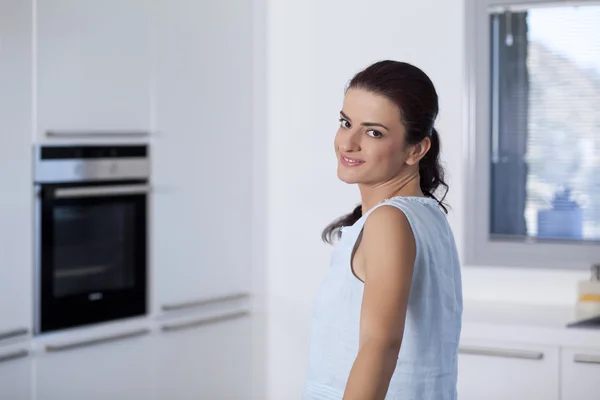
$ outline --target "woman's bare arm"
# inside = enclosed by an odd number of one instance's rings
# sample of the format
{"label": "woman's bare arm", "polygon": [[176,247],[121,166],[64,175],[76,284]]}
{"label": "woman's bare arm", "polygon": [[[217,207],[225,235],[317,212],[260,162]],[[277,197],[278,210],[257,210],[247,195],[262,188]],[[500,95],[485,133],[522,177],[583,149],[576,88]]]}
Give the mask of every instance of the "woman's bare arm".
{"label": "woman's bare arm", "polygon": [[379,400],[385,398],[396,363],[402,341],[408,301],[416,252],[415,239],[409,223],[404,213],[392,206],[383,206],[374,210],[369,216],[365,224],[360,247],[365,274],[364,293],[361,311],[359,351],[348,380],[343,400]]}

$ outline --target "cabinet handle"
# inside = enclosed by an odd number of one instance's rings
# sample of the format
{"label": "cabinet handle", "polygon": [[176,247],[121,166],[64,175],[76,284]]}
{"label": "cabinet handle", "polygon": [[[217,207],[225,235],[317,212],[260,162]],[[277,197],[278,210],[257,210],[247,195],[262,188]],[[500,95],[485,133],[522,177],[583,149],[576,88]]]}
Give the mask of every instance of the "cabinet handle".
{"label": "cabinet handle", "polygon": [[245,298],[250,296],[248,293],[236,293],[234,294],[211,298],[179,303],[163,305],[162,308],[163,311],[173,311],[202,306],[217,303],[236,300]]}
{"label": "cabinet handle", "polygon": [[81,341],[58,345],[46,345],[46,352],[58,352],[84,347],[127,339],[137,337],[143,336],[150,333],[150,329],[141,329],[135,331],[122,333],[104,337],[97,338],[89,340]]}
{"label": "cabinet handle", "polygon": [[481,347],[471,346],[460,346],[459,349],[459,354],[481,355],[485,356],[500,357],[521,359],[534,360],[542,360],[545,354],[541,352],[521,350],[507,349],[502,349]]}
{"label": "cabinet handle", "polygon": [[19,350],[14,352],[2,354],[0,354],[0,363],[23,358],[27,357],[29,354],[28,350]]}
{"label": "cabinet handle", "polygon": [[19,328],[21,329],[17,329],[9,331],[4,332],[0,332],[0,341],[17,337],[27,335],[28,333],[28,329],[24,328]]}
{"label": "cabinet handle", "polygon": [[250,314],[245,310],[211,317],[204,318],[192,321],[175,324],[167,324],[162,326],[162,330],[165,332],[170,332],[177,331],[199,327],[218,322],[239,318]]}
{"label": "cabinet handle", "polygon": [[573,359],[575,363],[596,364],[600,364],[600,356],[598,355],[582,354],[575,354]]}
{"label": "cabinet handle", "polygon": [[149,132],[145,131],[47,131],[46,133],[47,137],[64,138],[91,138],[96,137],[101,138],[140,137],[144,137],[149,136]]}

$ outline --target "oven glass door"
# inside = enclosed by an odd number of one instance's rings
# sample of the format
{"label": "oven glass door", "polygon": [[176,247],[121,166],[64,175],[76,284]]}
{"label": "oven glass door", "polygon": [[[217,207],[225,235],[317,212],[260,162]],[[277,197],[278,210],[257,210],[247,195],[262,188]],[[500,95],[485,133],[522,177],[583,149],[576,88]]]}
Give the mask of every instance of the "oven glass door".
{"label": "oven glass door", "polygon": [[147,195],[143,190],[131,190],[137,186],[60,187],[44,188],[41,204],[41,328],[41,332],[112,320],[144,314],[146,310],[147,229],[146,225]]}

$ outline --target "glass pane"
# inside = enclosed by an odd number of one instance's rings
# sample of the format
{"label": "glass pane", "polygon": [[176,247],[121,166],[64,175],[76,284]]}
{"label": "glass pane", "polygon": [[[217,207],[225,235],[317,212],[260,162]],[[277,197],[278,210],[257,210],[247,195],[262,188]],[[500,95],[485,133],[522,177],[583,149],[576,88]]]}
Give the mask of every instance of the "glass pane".
{"label": "glass pane", "polygon": [[135,205],[128,203],[114,203],[112,204],[81,206],[56,206],[53,213],[54,223],[54,256],[53,260],[54,274],[53,278],[54,297],[61,297],[85,293],[93,294],[104,291],[130,288],[134,285],[135,213]]}
{"label": "glass pane", "polygon": [[494,238],[519,239],[533,238],[567,240],[600,240],[600,22],[600,6],[556,6],[536,7],[523,12],[492,13],[490,20],[492,37],[491,122],[491,173],[490,232]]}

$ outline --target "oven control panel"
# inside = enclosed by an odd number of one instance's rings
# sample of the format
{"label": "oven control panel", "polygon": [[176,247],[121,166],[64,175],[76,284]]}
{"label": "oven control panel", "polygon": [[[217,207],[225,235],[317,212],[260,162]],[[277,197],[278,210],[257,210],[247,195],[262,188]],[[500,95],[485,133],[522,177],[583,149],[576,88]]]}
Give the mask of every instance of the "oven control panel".
{"label": "oven control panel", "polygon": [[36,149],[35,178],[35,183],[52,183],[98,181],[131,180],[148,179],[150,172],[150,163],[147,145],[126,145],[104,146],[88,145],[84,146],[41,146]]}

